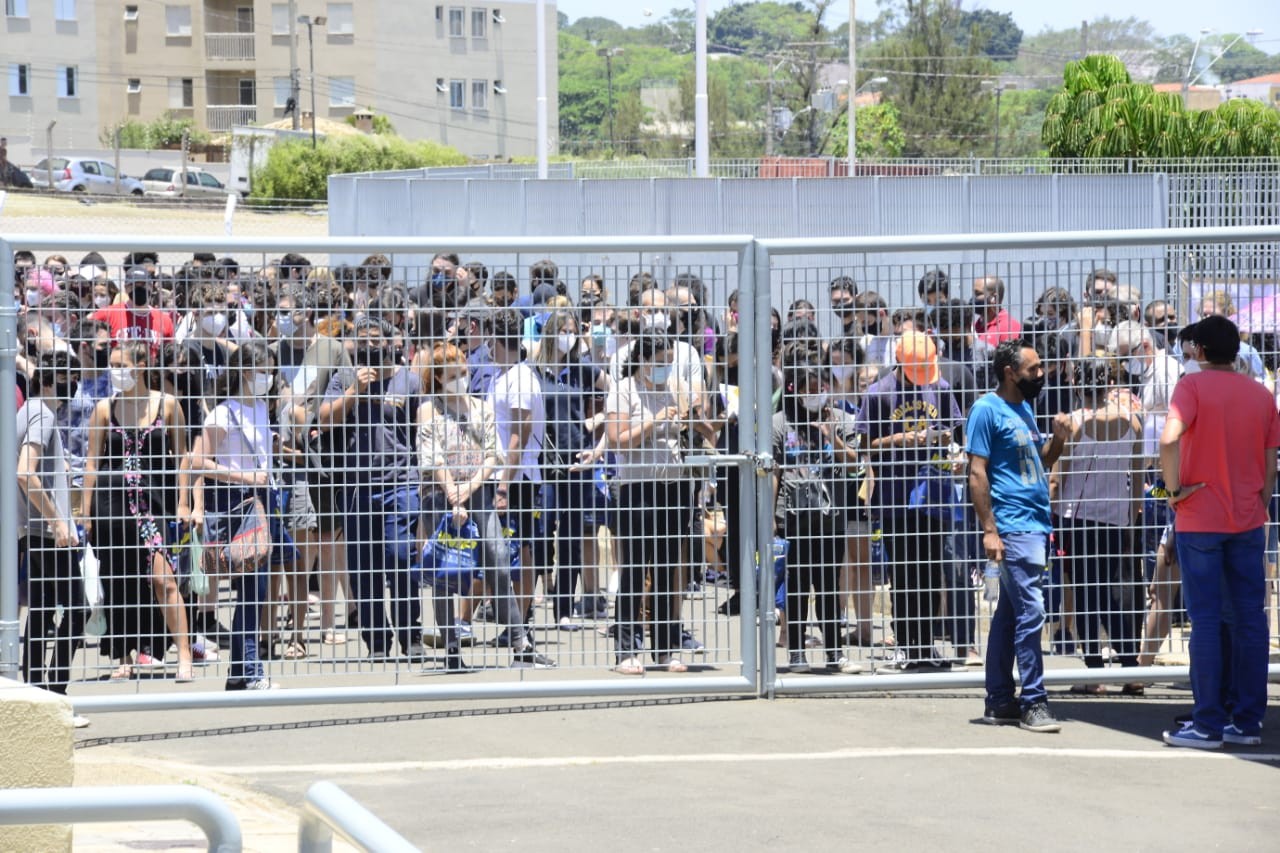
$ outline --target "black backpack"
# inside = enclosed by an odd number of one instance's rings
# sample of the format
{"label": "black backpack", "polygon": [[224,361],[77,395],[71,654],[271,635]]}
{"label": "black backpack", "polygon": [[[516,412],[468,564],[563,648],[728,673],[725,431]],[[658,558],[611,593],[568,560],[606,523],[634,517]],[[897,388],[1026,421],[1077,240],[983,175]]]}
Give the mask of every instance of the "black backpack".
{"label": "black backpack", "polygon": [[539,366],[535,370],[539,379],[545,414],[545,425],[540,457],[544,480],[560,480],[568,477],[570,467],[576,464],[578,453],[589,446],[590,438],[585,427],[582,399],[584,391],[565,381],[569,371],[568,367],[557,377]]}

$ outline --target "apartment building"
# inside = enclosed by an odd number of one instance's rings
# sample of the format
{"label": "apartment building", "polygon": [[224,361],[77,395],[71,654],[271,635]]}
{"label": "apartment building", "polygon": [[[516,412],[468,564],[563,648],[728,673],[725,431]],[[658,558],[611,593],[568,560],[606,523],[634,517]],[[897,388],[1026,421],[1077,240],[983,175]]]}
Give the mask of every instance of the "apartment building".
{"label": "apartment building", "polygon": [[[56,146],[95,146],[101,131],[127,118],[149,121],[167,112],[194,119],[198,126],[218,134],[238,125],[266,124],[283,118],[295,90],[299,113],[315,114],[338,121],[362,108],[387,116],[400,134],[410,139],[434,139],[477,157],[503,158],[535,155],[535,1],[495,0],[475,4],[361,0],[353,2],[242,0],[134,0],[4,0],[10,98],[0,121],[0,134],[37,136],[51,120],[57,120]],[[547,3],[548,125],[556,127],[556,8]]]}

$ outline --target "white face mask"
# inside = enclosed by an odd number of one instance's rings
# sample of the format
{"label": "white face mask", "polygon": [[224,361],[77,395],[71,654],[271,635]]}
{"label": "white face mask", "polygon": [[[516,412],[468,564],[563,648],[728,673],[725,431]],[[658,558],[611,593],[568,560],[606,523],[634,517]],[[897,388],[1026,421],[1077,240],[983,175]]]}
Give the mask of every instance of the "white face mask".
{"label": "white face mask", "polygon": [[654,331],[666,331],[669,327],[669,318],[665,312],[659,311],[660,312],[644,313],[641,317],[641,325],[645,330]]}
{"label": "white face mask", "polygon": [[207,334],[213,337],[218,337],[227,329],[227,314],[220,312],[212,314],[207,314],[202,317],[200,321],[201,329]]}
{"label": "white face mask", "polygon": [[272,373],[256,372],[251,375],[249,387],[250,392],[253,397],[261,397],[265,396],[270,392],[272,384]]}
{"label": "white face mask", "polygon": [[110,368],[110,380],[113,390],[120,392],[128,392],[133,390],[137,384],[131,368]]}
{"label": "white face mask", "polygon": [[459,376],[445,382],[442,386],[442,394],[458,398],[465,397],[469,392],[469,383],[466,377]]}
{"label": "white face mask", "polygon": [[838,382],[842,384],[848,381],[854,374],[855,368],[851,365],[842,365],[832,365],[830,369],[833,378]]}
{"label": "white face mask", "polygon": [[1202,367],[1198,361],[1188,358],[1183,364],[1184,375],[1188,375],[1200,372]]}
{"label": "white face mask", "polygon": [[813,412],[817,412],[827,405],[828,395],[824,392],[821,393],[802,395],[800,401],[802,406],[808,411]]}
{"label": "white face mask", "polygon": [[110,303],[110,297],[106,296],[93,296],[93,303],[96,309],[101,309],[107,307]]}
{"label": "white face mask", "polygon": [[1127,359],[1125,363],[1125,370],[1132,376],[1137,377],[1143,375],[1145,371],[1145,365],[1142,358],[1135,356]]}
{"label": "white face mask", "polygon": [[42,298],[42,292],[38,289],[30,288],[25,291],[25,300],[28,307],[37,307],[41,304]]}
{"label": "white face mask", "polygon": [[565,333],[557,335],[557,348],[562,355],[566,355],[571,352],[576,341],[576,335]]}

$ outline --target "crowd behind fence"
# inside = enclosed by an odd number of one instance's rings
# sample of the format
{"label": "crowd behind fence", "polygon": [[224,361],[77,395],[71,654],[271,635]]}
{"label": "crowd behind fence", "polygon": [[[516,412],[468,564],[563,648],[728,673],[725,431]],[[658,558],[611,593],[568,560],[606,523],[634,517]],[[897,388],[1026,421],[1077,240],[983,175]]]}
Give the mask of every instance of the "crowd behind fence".
{"label": "crowd behind fence", "polygon": [[[1235,316],[1248,343],[1238,367],[1274,391],[1280,352],[1275,282],[1238,266],[1243,250],[1187,273],[1177,247],[1192,241],[1275,251],[1280,231],[1245,231],[969,237],[986,261],[931,266],[928,253],[956,247],[923,242],[911,267],[867,264],[885,241],[753,241],[748,238],[663,239],[677,270],[655,277],[643,263],[556,264],[557,250],[645,254],[644,241],[548,242],[545,260],[517,264],[537,243],[352,240],[331,244],[334,252],[365,252],[359,264],[323,268],[305,255],[328,245],[228,241],[225,254],[199,250],[183,265],[159,264],[154,252],[103,237],[104,258],[88,239],[4,241],[0,272],[12,268],[17,311],[16,366],[16,445],[2,468],[16,485],[22,581],[0,595],[25,607],[20,644],[23,677],[61,692],[98,681],[156,693],[170,680],[249,690],[488,672],[528,680],[553,667],[601,680],[672,672],[671,690],[700,673],[938,673],[978,669],[994,601],[982,589],[983,554],[966,487],[963,429],[972,403],[991,388],[990,353],[1000,340],[1024,335],[1043,357],[1050,379],[1034,406],[1043,430],[1056,413],[1071,415],[1074,435],[1051,477],[1055,527],[1045,648],[1091,668],[1148,666],[1185,647],[1186,634],[1154,447],[1174,384],[1187,366],[1177,330],[1210,312]],[[1153,275],[1147,260],[1101,268],[1084,261],[1018,263],[1018,251],[1050,245],[1092,260],[1116,245],[1159,244],[1167,264]],[[888,303],[873,283],[912,277],[914,298]],[[736,262],[682,265],[679,257],[713,251]],[[1115,671],[1109,678],[1140,694],[1144,681]],[[804,254],[842,259],[805,268]],[[420,267],[403,260],[440,250]],[[1099,691],[1093,672],[1077,689]]]}

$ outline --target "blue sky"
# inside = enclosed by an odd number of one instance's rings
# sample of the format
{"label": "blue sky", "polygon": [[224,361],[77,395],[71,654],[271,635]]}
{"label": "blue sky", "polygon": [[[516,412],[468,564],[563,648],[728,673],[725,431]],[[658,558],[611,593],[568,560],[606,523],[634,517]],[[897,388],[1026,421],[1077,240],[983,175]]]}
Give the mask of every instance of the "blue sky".
{"label": "blue sky", "polygon": [[[1108,15],[1114,18],[1138,17],[1150,21],[1159,34],[1187,33],[1193,36],[1207,26],[1218,32],[1243,32],[1254,28],[1264,31],[1254,44],[1268,53],[1280,53],[1280,3],[1275,0],[1234,0],[1213,4],[1198,0],[1076,0],[1070,3],[1058,3],[1047,0],[996,0],[980,3],[973,0],[962,0],[966,9],[983,8],[1012,13],[1017,24],[1029,35],[1047,29],[1078,27],[1081,21]],[[556,5],[572,20],[585,16],[602,15],[628,26],[642,25],[662,16],[676,5],[693,8],[693,0],[685,4],[674,4],[669,0],[615,0],[603,4],[599,0],[562,0]],[[848,20],[849,3],[837,0],[828,14],[831,26],[836,26]],[[861,0],[858,13],[859,20],[870,20],[879,9],[874,0]],[[730,0],[708,0],[711,11],[729,5]],[[652,9],[653,17],[644,17],[644,9]]]}

